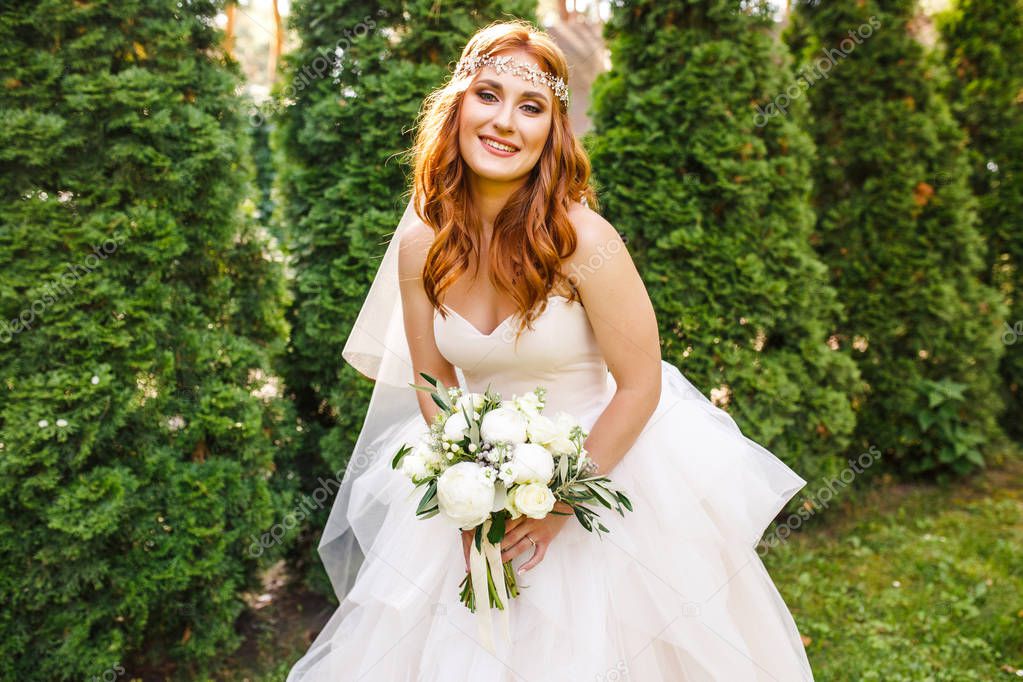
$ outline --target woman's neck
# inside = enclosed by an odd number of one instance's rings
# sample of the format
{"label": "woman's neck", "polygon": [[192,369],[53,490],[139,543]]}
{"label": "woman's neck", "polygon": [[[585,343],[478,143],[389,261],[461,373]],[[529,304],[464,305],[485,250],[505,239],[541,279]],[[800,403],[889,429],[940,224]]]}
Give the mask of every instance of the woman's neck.
{"label": "woman's neck", "polygon": [[474,174],[471,178],[469,184],[469,194],[480,220],[483,235],[488,243],[497,217],[514,193],[525,184],[528,178],[524,177],[518,181],[508,182],[497,182],[484,179]]}

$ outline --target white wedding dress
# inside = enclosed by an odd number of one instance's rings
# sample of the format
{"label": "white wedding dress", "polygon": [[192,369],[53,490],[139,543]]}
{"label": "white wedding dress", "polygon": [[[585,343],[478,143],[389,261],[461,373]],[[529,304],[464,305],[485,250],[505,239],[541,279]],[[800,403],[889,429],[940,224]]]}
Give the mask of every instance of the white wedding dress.
{"label": "white wedding dress", "polygon": [[[672,365],[663,361],[660,404],[629,451],[608,475],[630,498],[635,510],[624,515],[596,506],[609,533],[597,537],[571,517],[538,565],[517,578],[522,592],[510,603],[510,645],[492,654],[479,642],[476,616],[459,602],[459,585],[466,573],[460,530],[441,516],[418,520],[414,513],[422,492],[389,463],[402,441],[413,444],[428,427],[420,414],[398,428],[387,451],[355,482],[349,514],[358,517],[360,504],[386,504],[386,516],[349,593],[306,653],[291,669],[287,682],[608,682],[619,679],[640,682],[797,682],[813,678],[795,622],[760,560],[755,545],[772,519],[806,482],[761,446],[745,437],[728,414],[709,401]],[[616,390],[581,302],[555,295],[515,348],[512,317],[486,335],[455,313],[445,319],[436,313],[433,327],[439,350],[459,371],[469,390],[484,391],[489,384],[505,398],[544,385],[548,392],[544,414],[570,411],[589,430]],[[516,569],[530,559],[531,550],[513,560]]]}

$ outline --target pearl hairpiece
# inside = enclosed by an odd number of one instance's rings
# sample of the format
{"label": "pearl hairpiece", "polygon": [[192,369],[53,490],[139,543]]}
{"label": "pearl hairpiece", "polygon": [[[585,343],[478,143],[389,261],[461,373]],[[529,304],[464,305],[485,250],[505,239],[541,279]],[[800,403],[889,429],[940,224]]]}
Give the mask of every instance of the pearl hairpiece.
{"label": "pearl hairpiece", "polygon": [[511,56],[494,56],[490,53],[483,55],[478,51],[460,60],[454,72],[456,77],[473,74],[484,65],[491,65],[498,73],[509,72],[514,75],[537,85],[544,85],[550,88],[563,103],[568,107],[568,90],[567,86],[562,78],[553,76],[547,72],[541,70],[530,64],[523,64],[513,60]]}

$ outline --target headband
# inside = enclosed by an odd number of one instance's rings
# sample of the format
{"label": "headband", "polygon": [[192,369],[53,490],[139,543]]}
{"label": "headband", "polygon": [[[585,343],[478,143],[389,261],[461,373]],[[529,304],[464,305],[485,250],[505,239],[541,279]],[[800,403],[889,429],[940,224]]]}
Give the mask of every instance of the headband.
{"label": "headband", "polygon": [[568,106],[568,89],[563,79],[552,75],[529,64],[524,64],[513,60],[511,56],[495,56],[491,53],[482,54],[478,51],[469,56],[465,57],[460,60],[454,72],[456,77],[471,75],[484,65],[491,65],[498,73],[509,72],[514,75],[537,85],[544,85],[550,88],[566,107]]}

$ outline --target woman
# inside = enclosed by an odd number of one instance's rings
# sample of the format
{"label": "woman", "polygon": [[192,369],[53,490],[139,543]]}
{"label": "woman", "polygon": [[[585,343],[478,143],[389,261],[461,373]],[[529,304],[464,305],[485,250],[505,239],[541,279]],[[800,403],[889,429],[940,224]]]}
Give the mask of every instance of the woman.
{"label": "woman", "polygon": [[[754,549],[767,523],[806,482],[765,449],[744,437],[732,419],[691,385],[675,367],[661,360],[655,315],[645,287],[617,231],[588,206],[595,205],[588,158],[569,128],[565,57],[547,36],[523,22],[501,22],[482,29],[468,42],[452,80],[426,100],[415,148],[414,193],[344,350],[344,358],[378,383],[319,549],[342,604],[288,677],[289,682],[349,680],[400,682],[636,680],[643,681],[813,680],[794,621]],[[468,568],[470,531],[460,533],[441,517],[416,519],[417,491],[389,462],[401,443],[414,443],[438,410],[425,392],[410,389],[422,372],[475,392],[491,387],[507,398],[543,385],[547,390],[545,414],[569,411],[590,431],[585,445],[596,466],[631,497],[634,512],[600,514],[609,531],[598,538],[567,514],[511,520],[500,549],[518,570],[520,595],[509,604],[510,641],[493,653],[479,641],[474,616],[459,600],[459,586]]]}

